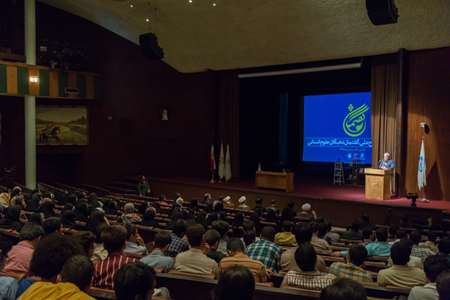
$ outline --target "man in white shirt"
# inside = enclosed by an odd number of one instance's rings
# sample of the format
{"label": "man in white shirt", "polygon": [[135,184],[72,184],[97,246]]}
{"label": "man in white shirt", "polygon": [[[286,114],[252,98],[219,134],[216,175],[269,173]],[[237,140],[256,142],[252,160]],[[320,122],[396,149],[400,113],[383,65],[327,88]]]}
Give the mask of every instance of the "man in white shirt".
{"label": "man in white shirt", "polygon": [[436,279],[438,275],[444,271],[449,269],[450,267],[446,256],[440,255],[430,256],[424,260],[424,270],[429,283],[423,286],[417,286],[412,288],[408,298],[408,300],[438,300],[439,297],[436,286]]}

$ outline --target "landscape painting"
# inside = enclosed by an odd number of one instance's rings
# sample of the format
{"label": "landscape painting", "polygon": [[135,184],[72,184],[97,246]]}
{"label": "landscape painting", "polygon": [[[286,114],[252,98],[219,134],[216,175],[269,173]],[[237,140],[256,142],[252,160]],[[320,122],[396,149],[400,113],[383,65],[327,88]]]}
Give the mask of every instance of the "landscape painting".
{"label": "landscape painting", "polygon": [[62,145],[66,146],[70,145],[81,146],[88,145],[88,131],[87,106],[66,106],[44,105],[37,105],[36,118],[37,142],[38,145]]}

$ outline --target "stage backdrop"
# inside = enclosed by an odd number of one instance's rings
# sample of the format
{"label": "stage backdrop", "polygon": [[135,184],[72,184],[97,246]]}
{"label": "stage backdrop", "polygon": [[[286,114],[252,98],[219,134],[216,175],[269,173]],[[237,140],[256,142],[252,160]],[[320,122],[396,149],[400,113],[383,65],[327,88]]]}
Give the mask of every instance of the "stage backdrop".
{"label": "stage backdrop", "polygon": [[37,145],[88,145],[88,130],[87,107],[83,106],[62,106],[39,105],[36,111],[36,119],[37,141]]}

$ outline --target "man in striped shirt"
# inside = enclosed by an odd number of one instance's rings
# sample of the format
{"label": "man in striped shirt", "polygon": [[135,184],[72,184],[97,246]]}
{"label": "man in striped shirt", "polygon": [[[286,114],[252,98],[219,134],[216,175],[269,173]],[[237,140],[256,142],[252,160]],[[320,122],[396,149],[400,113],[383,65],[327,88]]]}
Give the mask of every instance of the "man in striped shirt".
{"label": "man in striped shirt", "polygon": [[222,272],[227,269],[237,265],[243,266],[249,269],[252,273],[255,279],[255,282],[267,282],[267,272],[264,264],[259,261],[251,259],[245,254],[245,250],[243,242],[237,238],[232,238],[228,243],[227,247],[229,256],[222,259],[219,264],[219,271]]}
{"label": "man in striped shirt", "polygon": [[95,265],[95,270],[92,285],[97,288],[112,289],[114,288],[114,277],[117,271],[124,265],[130,263],[134,263],[137,259],[123,255],[123,249],[125,248],[127,236],[127,232],[126,228],[120,225],[113,225],[106,228],[101,234],[101,238],[105,248],[109,254],[106,259],[99,262]]}
{"label": "man in striped shirt", "polygon": [[323,273],[316,270],[316,265],[317,255],[312,245],[308,243],[304,243],[299,245],[295,253],[295,260],[301,270],[300,272],[296,271],[289,271],[285,276],[281,287],[293,288],[297,288],[311,290],[320,290],[332,284],[334,279],[336,278],[333,274]]}

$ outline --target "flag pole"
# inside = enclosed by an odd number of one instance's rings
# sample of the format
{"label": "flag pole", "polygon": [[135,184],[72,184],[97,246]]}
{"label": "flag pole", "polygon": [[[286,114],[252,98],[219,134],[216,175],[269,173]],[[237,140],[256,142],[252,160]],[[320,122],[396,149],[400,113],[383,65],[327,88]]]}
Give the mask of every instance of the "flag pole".
{"label": "flag pole", "polygon": [[426,193],[425,188],[427,184],[426,178],[427,176],[426,165],[425,144],[425,135],[429,129],[428,124],[427,126],[426,122],[422,122],[420,123],[420,127],[422,130],[422,135],[420,151],[419,158],[418,174],[422,175],[420,176],[422,177],[418,176],[418,181],[419,193],[422,197],[418,199],[418,201],[426,203],[430,203],[430,200],[426,198]]}

